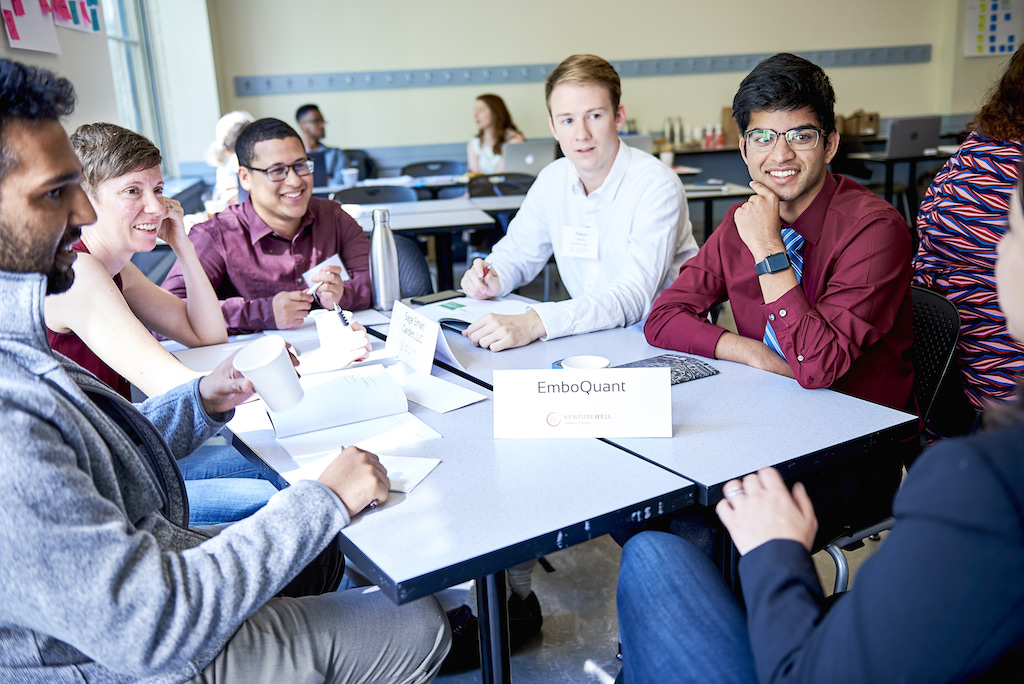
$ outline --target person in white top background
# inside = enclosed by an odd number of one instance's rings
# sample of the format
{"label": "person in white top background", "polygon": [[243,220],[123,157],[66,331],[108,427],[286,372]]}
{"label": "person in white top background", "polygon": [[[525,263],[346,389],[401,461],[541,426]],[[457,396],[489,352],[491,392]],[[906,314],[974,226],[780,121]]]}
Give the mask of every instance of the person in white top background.
{"label": "person in white top background", "polygon": [[535,279],[553,254],[570,301],[536,303],[525,313],[517,315],[486,314],[463,332],[477,345],[494,351],[523,346],[534,341],[635,324],[647,317],[654,297],[677,276],[680,264],[697,253],[682,184],[674,172],[651,155],[629,147],[619,141],[618,133],[627,117],[621,101],[621,82],[613,66],[600,56],[582,54],[566,58],[548,77],[545,88],[550,129],[565,155],[543,169],[529,191],[506,236],[497,243],[486,261],[476,258],[460,284],[467,295],[478,300],[501,296]]}
{"label": "person in white top background", "polygon": [[508,143],[518,143],[525,142],[525,138],[516,127],[504,102],[500,96],[492,94],[482,94],[474,102],[473,117],[479,132],[469,142],[467,148],[468,170],[472,173],[491,174],[504,172],[503,144]]}

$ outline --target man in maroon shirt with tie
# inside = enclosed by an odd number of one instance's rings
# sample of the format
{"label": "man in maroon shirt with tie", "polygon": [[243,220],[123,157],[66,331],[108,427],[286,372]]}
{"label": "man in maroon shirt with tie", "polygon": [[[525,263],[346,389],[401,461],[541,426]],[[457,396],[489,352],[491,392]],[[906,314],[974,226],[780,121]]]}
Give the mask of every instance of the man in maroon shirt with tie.
{"label": "man in maroon shirt with tie", "polygon": [[[236,143],[241,187],[250,192],[246,202],[231,207],[192,228],[189,235],[195,246],[200,262],[219,296],[229,334],[298,327],[315,302],[325,308],[365,309],[370,306],[369,241],[358,224],[333,201],[312,198],[312,166],[299,135],[285,122],[268,118],[259,120],[244,128]],[[302,274],[336,254],[345,266],[325,265],[312,279],[322,283],[315,294],[309,294]],[[162,286],[182,298],[186,294],[181,270],[175,264]]]}
{"label": "man in maroon shirt with tie", "polygon": [[[791,377],[807,388],[830,388],[899,409],[914,410],[913,389],[910,276],[911,238],[907,224],[893,207],[858,184],[826,169],[840,143],[834,120],[834,90],[822,69],[795,55],[779,54],[762,61],[742,82],[733,103],[733,114],[741,131],[740,152],[748,168],[754,196],[732,208],[695,257],[684,264],[676,281],[656,300],[645,326],[646,339],[655,346],[741,363]],[[846,527],[873,522],[887,511],[901,474],[899,453],[868,454],[803,477],[820,518],[819,544],[838,534]],[[713,306],[729,300],[739,334],[730,333],[708,321],[705,315]],[[796,430],[813,416],[793,415],[791,424],[778,426],[779,431]]]}

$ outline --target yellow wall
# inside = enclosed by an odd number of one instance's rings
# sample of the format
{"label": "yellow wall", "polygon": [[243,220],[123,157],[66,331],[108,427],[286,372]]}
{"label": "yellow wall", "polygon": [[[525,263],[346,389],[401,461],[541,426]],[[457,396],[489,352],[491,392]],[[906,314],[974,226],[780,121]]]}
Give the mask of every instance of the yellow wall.
{"label": "yellow wall", "polygon": [[[540,0],[488,4],[467,0],[388,0],[364,1],[312,0],[288,7],[276,0],[207,0],[222,111],[243,107],[258,116],[275,116],[292,122],[295,108],[308,100],[319,103],[328,121],[328,142],[336,145],[365,147],[453,142],[468,139],[474,132],[470,114],[473,99],[484,89],[475,85],[345,93],[235,97],[234,76],[519,64],[554,63],[575,52],[594,52],[612,60],[929,44],[934,48],[930,63],[894,66],[834,68],[830,71],[838,96],[837,111],[842,113],[861,108],[880,112],[883,117],[931,113],[954,114],[974,110],[992,78],[1004,68],[1005,58],[964,59],[960,55],[964,0],[861,0],[841,3],[780,0],[770,3],[724,0],[711,3],[674,0],[637,0],[627,3],[600,0],[586,4]],[[720,108],[729,104],[743,73],[624,79],[624,99],[628,114],[642,127],[659,129],[666,115],[683,116],[686,122],[701,125],[719,120]],[[498,87],[527,137],[548,136],[541,83]]]}

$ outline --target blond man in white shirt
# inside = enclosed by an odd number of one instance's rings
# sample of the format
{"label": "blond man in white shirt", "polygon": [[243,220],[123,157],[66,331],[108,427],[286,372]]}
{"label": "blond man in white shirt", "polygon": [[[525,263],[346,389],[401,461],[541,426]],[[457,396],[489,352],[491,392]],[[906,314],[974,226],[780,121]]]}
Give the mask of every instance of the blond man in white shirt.
{"label": "blond man in white shirt", "polygon": [[626,117],[618,74],[606,60],[593,55],[573,55],[562,62],[547,78],[546,91],[550,129],[565,156],[542,169],[503,239],[497,243],[487,261],[476,259],[460,284],[467,295],[480,300],[504,295],[535,278],[553,254],[571,301],[537,303],[520,315],[487,314],[476,321],[463,333],[477,345],[494,351],[523,346],[539,339],[548,339],[638,323],[645,318],[656,295],[675,278],[682,263],[696,253],[683,187],[676,174],[658,160],[621,142],[618,135]]}

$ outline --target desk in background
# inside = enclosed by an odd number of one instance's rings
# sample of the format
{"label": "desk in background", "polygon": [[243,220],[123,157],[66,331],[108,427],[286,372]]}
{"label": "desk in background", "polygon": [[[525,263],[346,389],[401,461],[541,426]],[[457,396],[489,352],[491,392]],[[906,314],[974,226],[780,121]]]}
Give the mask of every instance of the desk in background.
{"label": "desk in background", "polygon": [[494,227],[495,221],[491,216],[470,204],[468,200],[455,199],[387,204],[342,205],[367,233],[372,230],[372,213],[374,209],[388,209],[390,226],[393,231],[416,235],[430,235],[434,236],[437,267],[438,290],[452,289],[454,285],[454,266],[452,256],[452,234],[466,230],[482,230]]}
{"label": "desk in background", "polygon": [[908,219],[916,234],[916,220],[920,202],[917,187],[917,162],[933,162],[937,165],[942,164],[952,154],[947,146],[943,146],[939,149],[927,150],[922,154],[912,156],[890,157],[884,152],[851,152],[848,158],[866,162],[883,164],[885,169],[884,196],[887,202],[892,203],[894,194],[893,190],[895,169],[896,165],[902,163],[908,164],[907,197],[909,215]]}

